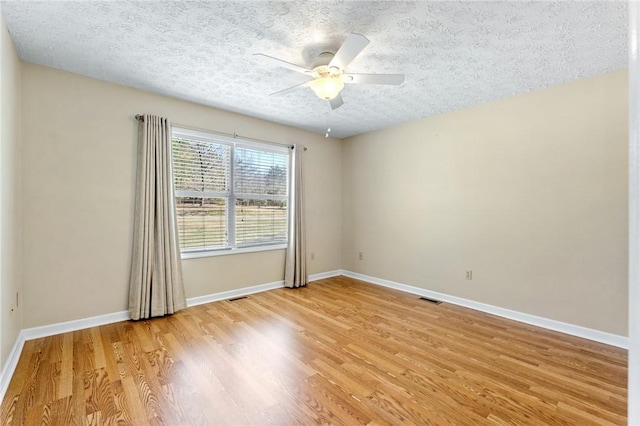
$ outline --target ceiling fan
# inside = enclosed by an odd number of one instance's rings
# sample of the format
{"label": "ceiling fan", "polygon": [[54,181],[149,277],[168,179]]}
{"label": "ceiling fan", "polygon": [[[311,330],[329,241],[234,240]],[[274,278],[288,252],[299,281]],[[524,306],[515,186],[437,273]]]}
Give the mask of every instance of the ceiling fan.
{"label": "ceiling fan", "polygon": [[271,94],[272,96],[285,94],[298,89],[309,87],[314,91],[319,98],[329,101],[332,110],[338,108],[344,103],[340,93],[345,84],[367,84],[398,85],[402,84],[405,78],[404,74],[362,74],[346,73],[345,69],[370,42],[365,36],[355,33],[351,33],[335,54],[328,52],[321,53],[311,69],[260,53],[253,54],[262,57],[278,65],[307,75],[311,80]]}

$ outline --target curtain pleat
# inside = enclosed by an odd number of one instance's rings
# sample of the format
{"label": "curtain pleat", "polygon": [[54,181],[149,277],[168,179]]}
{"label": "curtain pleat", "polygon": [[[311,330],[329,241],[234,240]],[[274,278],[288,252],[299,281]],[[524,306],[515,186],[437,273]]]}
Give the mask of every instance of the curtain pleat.
{"label": "curtain pleat", "polygon": [[171,314],[186,307],[175,211],[175,201],[172,178],[171,139],[171,126],[168,119],[145,114],[139,125],[133,252],[130,282],[129,311],[131,319],[137,320]]}
{"label": "curtain pleat", "polygon": [[285,261],[285,286],[292,288],[300,287],[306,285],[308,281],[306,266],[306,248],[304,218],[303,173],[303,148],[298,146],[294,146],[291,158],[292,163],[290,168],[291,174],[290,184],[291,204],[289,207],[289,223],[288,242]]}

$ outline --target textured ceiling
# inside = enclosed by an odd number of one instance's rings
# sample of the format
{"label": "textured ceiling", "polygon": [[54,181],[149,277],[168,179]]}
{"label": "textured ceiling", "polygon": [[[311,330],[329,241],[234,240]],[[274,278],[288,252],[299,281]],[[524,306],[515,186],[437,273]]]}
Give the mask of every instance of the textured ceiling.
{"label": "textured ceiling", "polygon": [[509,96],[627,67],[627,2],[435,2],[341,1],[283,2],[167,2],[151,1],[1,2],[2,12],[22,60],[314,131],[325,133],[329,108],[326,101],[319,100],[309,88],[278,97],[269,94],[307,80],[304,75],[282,68],[251,54],[262,53],[309,67],[322,51],[335,51],[351,31],[366,35],[372,42],[346,69],[355,73],[406,73],[406,80],[401,86],[347,85],[343,91],[344,105],[331,113],[332,136],[344,137]]}

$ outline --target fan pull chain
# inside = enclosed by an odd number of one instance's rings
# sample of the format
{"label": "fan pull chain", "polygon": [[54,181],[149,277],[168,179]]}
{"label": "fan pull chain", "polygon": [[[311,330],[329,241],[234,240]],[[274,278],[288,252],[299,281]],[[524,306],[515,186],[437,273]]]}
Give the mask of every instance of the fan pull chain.
{"label": "fan pull chain", "polygon": [[327,130],[325,134],[325,138],[328,138],[331,131],[331,107],[329,103],[329,109],[327,113]]}

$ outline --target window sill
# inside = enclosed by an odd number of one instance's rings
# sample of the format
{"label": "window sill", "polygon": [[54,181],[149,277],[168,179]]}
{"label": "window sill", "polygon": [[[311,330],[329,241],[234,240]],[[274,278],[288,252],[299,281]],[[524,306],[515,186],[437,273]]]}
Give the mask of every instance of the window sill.
{"label": "window sill", "polygon": [[250,247],[224,249],[190,252],[181,253],[181,259],[188,259],[208,257],[232,255],[239,254],[286,249],[287,245],[285,244],[276,244],[278,245],[273,245]]}

